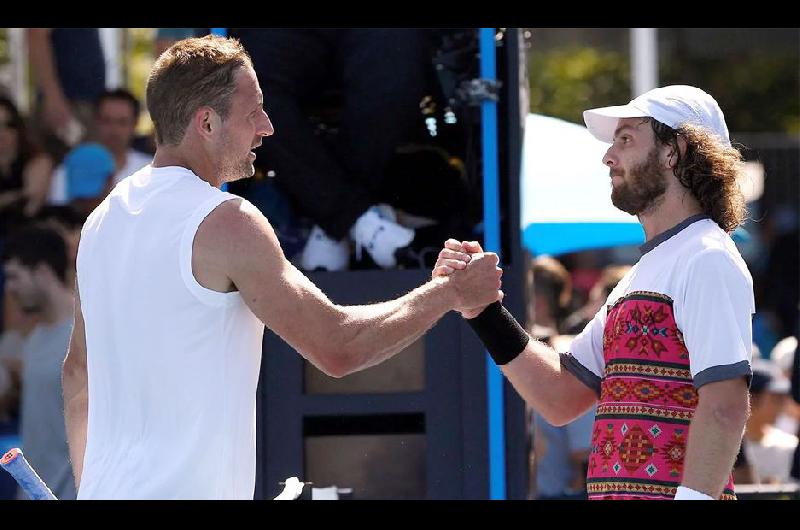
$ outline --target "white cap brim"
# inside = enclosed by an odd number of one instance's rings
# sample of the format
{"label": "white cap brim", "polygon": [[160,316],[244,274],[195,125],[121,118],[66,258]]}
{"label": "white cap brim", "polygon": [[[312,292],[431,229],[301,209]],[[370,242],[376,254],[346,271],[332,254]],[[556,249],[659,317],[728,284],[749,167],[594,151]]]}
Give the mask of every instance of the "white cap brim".
{"label": "white cap brim", "polygon": [[619,119],[623,118],[644,117],[648,116],[648,114],[630,104],[625,105],[605,107],[587,110],[583,112],[583,118],[588,129],[594,137],[603,142],[608,143],[613,143],[614,133],[616,131]]}

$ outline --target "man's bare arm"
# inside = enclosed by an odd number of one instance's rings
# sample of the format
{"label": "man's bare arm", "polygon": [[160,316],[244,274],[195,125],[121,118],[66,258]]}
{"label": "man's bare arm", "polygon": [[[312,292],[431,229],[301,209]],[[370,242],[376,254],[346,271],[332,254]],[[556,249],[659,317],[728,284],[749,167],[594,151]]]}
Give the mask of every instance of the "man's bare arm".
{"label": "man's bare arm", "polygon": [[749,397],[747,385],[743,377],[706,384],[698,390],[699,402],[691,422],[687,445],[682,485],[693,490],[706,494],[716,499],[720,497],[733,467],[741,442],[749,412]]}
{"label": "man's bare arm", "polygon": [[[526,403],[539,413],[552,425],[564,425],[587,411],[597,400],[597,394],[561,365],[559,353],[544,343],[531,338],[522,351],[508,352],[511,356],[518,354],[514,359],[499,368]],[[483,251],[476,242],[460,242],[450,238],[440,253],[432,273],[434,277],[449,276],[466,267],[465,254]],[[462,311],[462,315],[468,319],[478,316],[484,308],[478,307],[468,311]]]}
{"label": "man's bare arm", "polygon": [[217,207],[200,226],[194,244],[193,268],[202,285],[201,277],[229,279],[257,317],[311,362],[329,375],[339,377],[379,363],[397,353],[435,324],[446,312],[457,307],[490,303],[500,298],[500,274],[496,255],[486,255],[456,277],[434,279],[398,299],[371,305],[343,306],[332,303],[325,294],[285,258],[272,228],[260,212],[247,202],[232,200]]}
{"label": "man's bare arm", "polygon": [[85,328],[80,302],[80,298],[76,287],[74,323],[68,351],[62,369],[62,380],[65,415],[66,432],[76,489],[79,489],[83,465],[87,434],[88,406],[88,381],[86,349]]}
{"label": "man's bare arm", "polygon": [[531,339],[521,354],[507,364],[500,367],[502,372],[522,398],[551,424],[558,426],[567,424],[587,411],[594,405],[598,398],[597,394],[561,365],[559,353],[540,341]]}

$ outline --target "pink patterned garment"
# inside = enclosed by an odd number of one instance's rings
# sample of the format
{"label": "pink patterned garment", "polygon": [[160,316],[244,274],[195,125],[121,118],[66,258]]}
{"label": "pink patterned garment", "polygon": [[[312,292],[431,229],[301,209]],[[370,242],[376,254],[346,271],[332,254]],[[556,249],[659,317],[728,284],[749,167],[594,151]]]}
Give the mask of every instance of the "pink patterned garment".
{"label": "pink patterned garment", "polygon": [[[588,495],[591,500],[672,499],[681,481],[690,421],[698,402],[698,397],[689,368],[689,357],[681,332],[677,327],[670,297],[657,293],[638,291],[627,295],[608,308],[603,340],[603,351],[606,369],[595,419],[587,480]],[[735,499],[731,475],[723,492],[722,499]]]}

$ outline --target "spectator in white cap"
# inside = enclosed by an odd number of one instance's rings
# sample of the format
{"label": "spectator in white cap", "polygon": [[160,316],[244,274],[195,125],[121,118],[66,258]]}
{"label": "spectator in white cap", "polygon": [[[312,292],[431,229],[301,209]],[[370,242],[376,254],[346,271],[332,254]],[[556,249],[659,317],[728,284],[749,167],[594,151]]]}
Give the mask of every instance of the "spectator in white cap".
{"label": "spectator in white cap", "polygon": [[[744,198],[737,184],[743,168],[741,153],[732,147],[722,111],[710,94],[690,86],[669,86],[648,91],[626,105],[586,110],[583,118],[595,137],[611,144],[601,162],[609,167],[612,202],[616,207],[638,217],[646,234],[639,262],[626,273],[591,320],[562,353],[528,336],[499,302],[464,314],[508,379],[529,405],[553,425],[564,425],[597,405],[586,483],[589,499],[735,499],[732,471],[748,416],[748,385],[751,379],[753,294],[752,277],[729,234],[743,222],[746,214]],[[477,243],[447,241],[433,275],[451,274],[457,251],[481,252]]]}
{"label": "spectator in white cap", "polygon": [[747,457],[753,468],[756,483],[789,483],[793,455],[798,443],[797,437],[776,427],[775,423],[789,398],[790,382],[774,362],[764,359],[758,359],[753,362],[753,378],[751,387],[752,401],[751,413],[745,432]]}
{"label": "spectator in white cap", "polygon": [[[789,336],[782,339],[774,346],[770,353],[770,358],[779,368],[784,376],[787,380],[791,380],[793,361],[796,354],[798,343],[797,338],[793,336]],[[775,422],[775,426],[785,432],[791,434],[800,433],[800,403],[795,402],[793,399],[786,400],[783,408]]]}

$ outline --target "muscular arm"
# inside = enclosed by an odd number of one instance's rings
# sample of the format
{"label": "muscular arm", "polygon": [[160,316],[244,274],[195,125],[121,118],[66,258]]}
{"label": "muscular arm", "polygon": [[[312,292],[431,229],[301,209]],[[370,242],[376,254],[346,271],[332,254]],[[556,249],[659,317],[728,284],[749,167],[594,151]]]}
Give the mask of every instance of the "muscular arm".
{"label": "muscular arm", "polygon": [[579,380],[560,363],[559,354],[544,343],[531,339],[521,354],[507,364],[500,367],[502,372],[522,398],[551,424],[558,426],[568,423],[587,411],[598,400],[595,392]]}
{"label": "muscular arm", "polygon": [[212,273],[208,277],[212,279],[223,274],[235,287],[256,316],[313,364],[331,376],[340,377],[382,362],[401,350],[425,332],[448,311],[460,305],[463,300],[490,302],[499,297],[499,271],[489,255],[459,277],[434,279],[398,299],[372,305],[342,306],[332,303],[327,296],[285,258],[273,230],[265,218],[251,204],[241,201],[227,201],[214,210],[201,225],[194,242],[193,269]]}
{"label": "muscular arm", "polygon": [[87,372],[85,331],[79,296],[76,288],[75,310],[74,323],[68,351],[62,369],[62,380],[65,414],[66,432],[76,489],[79,488],[83,465],[87,434],[88,404],[88,376]]}
{"label": "muscular arm", "polygon": [[[570,422],[588,410],[598,400],[595,392],[583,383],[561,365],[558,352],[542,342],[531,338],[522,352],[511,361],[499,368],[525,402],[538,412],[552,425],[560,426]],[[452,275],[465,267],[464,252],[482,252],[481,247],[475,242],[461,242],[449,238],[440,254],[433,271],[433,277]],[[485,307],[480,307],[461,314],[466,318],[475,318]]]}
{"label": "muscular arm", "polygon": [[682,485],[715,498],[719,498],[735,462],[749,412],[749,401],[748,390],[744,377],[705,384],[698,390],[699,402],[691,422]]}

